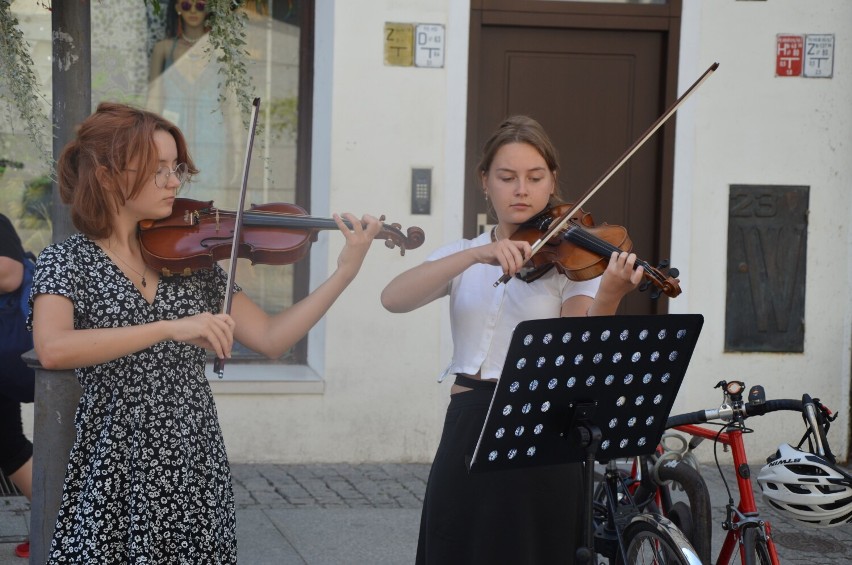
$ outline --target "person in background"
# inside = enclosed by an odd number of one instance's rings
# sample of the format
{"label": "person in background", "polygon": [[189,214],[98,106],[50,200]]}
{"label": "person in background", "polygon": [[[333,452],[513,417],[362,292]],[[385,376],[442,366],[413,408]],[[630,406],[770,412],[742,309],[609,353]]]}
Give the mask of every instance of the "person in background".
{"label": "person in background", "polygon": [[[33,445],[24,434],[21,416],[21,400],[32,401],[34,389],[34,373],[21,361],[20,356],[32,348],[31,336],[23,339],[9,337],[28,333],[25,324],[26,317],[21,310],[19,294],[24,280],[25,251],[20,238],[10,220],[0,213],[0,295],[9,300],[4,300],[2,318],[4,342],[2,346],[2,365],[0,369],[0,469],[29,501],[32,497],[32,465]],[[29,542],[23,542],[15,548],[16,556],[24,558],[29,558]]]}
{"label": "person in background", "polygon": [[167,16],[166,27],[166,38],[156,43],[151,52],[149,67],[149,89],[145,108],[176,124],[185,135],[199,172],[195,178],[194,189],[201,189],[210,198],[221,200],[221,195],[240,182],[239,174],[241,165],[239,148],[244,146],[239,109],[231,99],[221,99],[222,65],[218,60],[219,52],[213,51],[209,38],[210,13],[204,0],[174,0],[163,4]]}
{"label": "person in background", "polygon": [[145,265],[137,233],[139,221],[169,217],[179,188],[197,171],[180,128],[158,115],[123,104],[103,103],[83,123],[58,160],[58,182],[62,200],[70,206],[72,220],[79,233],[46,248],[39,256],[32,288],[32,324],[36,354],[45,369],[74,369],[83,389],[75,420],[77,433],[70,457],[48,563],[235,563],[237,558],[235,508],[228,460],[205,367],[208,350],[224,360],[230,357],[234,340],[270,358],[279,358],[308,332],[356,276],[381,225],[375,217],[345,214],[351,228],[335,213],[334,218],[345,239],[334,273],[308,296],[279,314],[269,315],[236,287],[229,315],[221,312],[228,277],[218,265],[183,276],[166,277]]}
{"label": "person in background", "polygon": [[455,374],[441,440],[431,468],[424,500],[416,558],[417,565],[480,565],[509,562],[514,565],[572,562],[582,533],[582,479],[580,463],[476,474],[466,470],[482,429],[515,325],[525,320],[569,316],[614,315],[622,298],[636,287],[643,277],[643,267],[634,268],[636,257],[630,253],[613,253],[601,278],[576,283],[553,269],[531,283],[513,279],[496,287],[492,284],[503,275],[516,275],[532,255],[530,243],[509,239],[519,226],[558,202],[558,166],[555,148],[540,124],[527,116],[513,116],[502,123],[485,145],[478,170],[484,197],[492,206],[497,222],[493,229],[471,240],[463,239],[437,249],[424,263],[400,274],[383,289],[380,301],[390,312],[408,312],[448,295],[454,354],[445,374]]}
{"label": "person in background", "polygon": [[149,81],[152,81],[161,75],[163,71],[194,47],[198,41],[204,37],[209,30],[207,19],[208,15],[205,0],[178,0],[170,3],[172,9],[166,12],[167,38],[157,42],[154,46],[150,60]]}

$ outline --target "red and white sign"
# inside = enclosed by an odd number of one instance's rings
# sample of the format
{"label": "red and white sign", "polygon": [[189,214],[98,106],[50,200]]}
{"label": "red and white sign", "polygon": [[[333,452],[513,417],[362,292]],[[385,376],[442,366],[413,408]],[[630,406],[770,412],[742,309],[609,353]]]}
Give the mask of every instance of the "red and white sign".
{"label": "red and white sign", "polygon": [[804,51],[804,37],[801,35],[778,34],[776,45],[776,76],[782,77],[801,76],[802,74]]}

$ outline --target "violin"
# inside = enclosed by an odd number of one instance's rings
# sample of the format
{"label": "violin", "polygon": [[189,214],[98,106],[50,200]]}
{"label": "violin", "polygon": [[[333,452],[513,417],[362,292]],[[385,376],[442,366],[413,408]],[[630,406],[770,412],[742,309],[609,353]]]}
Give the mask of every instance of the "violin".
{"label": "violin", "polygon": [[[139,223],[138,236],[143,257],[148,266],[166,276],[177,274],[188,275],[197,270],[212,268],[217,261],[230,258],[236,229],[237,213],[214,208],[212,201],[202,201],[184,198],[176,198],[171,216],[158,220],[145,220]],[[333,219],[309,216],[304,209],[294,204],[280,203],[259,204],[243,211],[238,257],[251,259],[252,264],[284,265],[297,262],[309,252],[311,243],[317,240],[319,230],[339,229]],[[384,239],[387,248],[398,248],[403,256],[407,249],[415,249],[425,242],[425,233],[420,227],[412,226],[403,234],[400,224],[384,224],[374,239]],[[347,219],[343,221],[349,228],[353,227]]]}
{"label": "violin", "polygon": [[[553,247],[559,244],[551,244],[551,239],[560,234],[564,240],[572,240],[575,244],[580,240],[591,246],[593,236],[595,245],[611,245],[610,249],[603,254],[599,251],[594,251],[599,255],[609,258],[611,251],[625,250],[606,240],[597,237],[584,227],[584,217],[588,215],[580,209],[632,156],[677,110],[696,89],[707,80],[718,67],[719,63],[713,63],[644,133],[631,144],[618,160],[611,165],[601,176],[575,203],[562,207],[555,207],[550,209],[560,208],[564,213],[547,219],[545,230],[525,230],[521,233],[530,234],[534,232],[543,234],[530,241],[533,259],[543,248],[549,245]],[[680,292],[679,286],[666,279],[664,275],[642,262],[646,275],[651,272],[654,276],[650,280],[669,296],[677,296]],[[605,233],[610,237],[619,238],[621,231],[611,229],[619,227],[605,225],[595,232]],[[512,277],[505,273],[494,283],[494,287],[508,282]],[[542,265],[549,263],[562,264],[559,260],[549,261],[535,260]],[[622,245],[629,241],[625,230],[623,232]],[[586,221],[591,222],[591,228],[593,224],[589,215]],[[648,286],[644,286],[639,289],[644,290]],[[567,228],[570,222],[572,228]],[[598,274],[605,271],[605,267]]]}
{"label": "violin", "polygon": [[[517,275],[522,281],[531,282],[539,278],[553,268],[571,280],[582,281],[601,276],[605,270],[612,252],[631,251],[633,245],[625,227],[607,224],[596,225],[590,213],[577,209],[572,213],[573,204],[562,204],[545,210],[520,226],[510,238],[517,241],[525,241],[531,244],[551,229],[553,222],[559,220],[567,213],[572,214],[565,226],[557,235],[548,240]],[[644,268],[645,281],[639,290],[646,290],[651,283],[658,289],[651,295],[655,300],[662,292],[673,299],[681,293],[677,269],[671,268],[666,275],[663,270],[667,268],[667,262],[656,268],[637,258],[636,265]]]}

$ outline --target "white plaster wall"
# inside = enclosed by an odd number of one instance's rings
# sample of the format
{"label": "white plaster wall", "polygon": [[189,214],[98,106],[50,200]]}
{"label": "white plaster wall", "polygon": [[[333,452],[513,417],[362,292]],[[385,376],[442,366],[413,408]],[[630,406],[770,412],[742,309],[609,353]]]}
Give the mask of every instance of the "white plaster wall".
{"label": "white plaster wall", "polygon": [[[705,325],[675,409],[681,411],[717,406],[721,396],[711,388],[721,378],[764,384],[770,397],[798,397],[805,391],[822,398],[841,414],[830,435],[835,452],[847,453],[851,312],[848,288],[852,274],[849,249],[852,113],[850,99],[852,4],[846,0],[774,0],[765,2],[684,0],[679,91],[683,90],[715,60],[720,68],[677,114],[672,262],[680,267],[684,294],[671,302],[672,313],[703,313]],[[377,0],[371,3],[318,0],[313,165],[313,214],[324,215],[336,210],[387,215],[389,221],[425,229],[426,244],[402,257],[376,243],[359,277],[311,334],[310,367],[325,380],[321,394],[216,395],[231,459],[281,461],[430,461],[437,443],[450,386],[434,382],[451,354],[445,300],[405,315],[386,314],[379,302],[380,291],[392,276],[422,261],[434,247],[461,236],[469,2],[454,0]],[[730,184],[810,185],[805,350],[803,354],[725,354],[724,343],[728,194]],[[446,25],[446,61],[444,69],[387,67],[383,63],[383,27],[385,22],[438,23]],[[834,79],[775,78],[774,73],[776,33],[834,33],[836,37]],[[747,437],[755,464],[782,442],[798,441],[800,426],[795,416],[772,415],[752,423],[758,432]],[[411,167],[433,168],[433,214],[409,216]],[[314,287],[333,269],[343,241],[339,234],[325,233],[310,252]],[[705,447],[699,453],[708,460],[713,452]]]}
{"label": "white plaster wall", "polygon": [[[852,88],[852,4],[845,0],[752,2],[684,0],[680,76],[682,90],[715,60],[721,64],[718,70],[678,115],[672,262],[682,267],[683,295],[672,302],[670,311],[703,313],[705,325],[675,410],[693,410],[718,406],[721,396],[710,387],[723,378],[764,385],[769,398],[799,398],[804,391],[822,399],[840,415],[829,436],[833,449],[845,456],[848,438],[850,336],[849,257],[850,183],[852,179],[852,106],[849,93]],[[804,354],[724,353],[728,197],[730,184],[806,185],[810,187],[805,308],[805,348]],[[830,79],[775,78],[775,38],[778,33],[835,33],[834,77]],[[757,433],[746,437],[756,464],[780,443],[799,441],[801,424],[795,415],[775,415],[750,421]],[[704,449],[704,458],[713,457],[710,449]]]}

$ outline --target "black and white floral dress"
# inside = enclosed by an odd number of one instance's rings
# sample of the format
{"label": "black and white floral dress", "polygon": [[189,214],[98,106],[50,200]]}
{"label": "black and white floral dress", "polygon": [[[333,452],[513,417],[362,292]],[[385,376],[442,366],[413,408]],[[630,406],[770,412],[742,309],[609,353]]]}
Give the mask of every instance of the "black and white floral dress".
{"label": "black and white floral dress", "polygon": [[[75,370],[84,391],[76,413],[76,438],[70,457],[48,563],[216,564],[237,563],[235,512],[229,466],[212,393],[204,371],[206,352],[200,347],[166,340],[144,350],[113,361]],[[188,277],[161,277],[153,304],[149,304],[133,284],[93,241],[78,234],[61,243],[47,247],[39,257],[32,293],[64,295],[73,302],[75,329],[131,326],[189,316],[204,312],[219,313],[227,280],[222,268],[200,271]]]}

